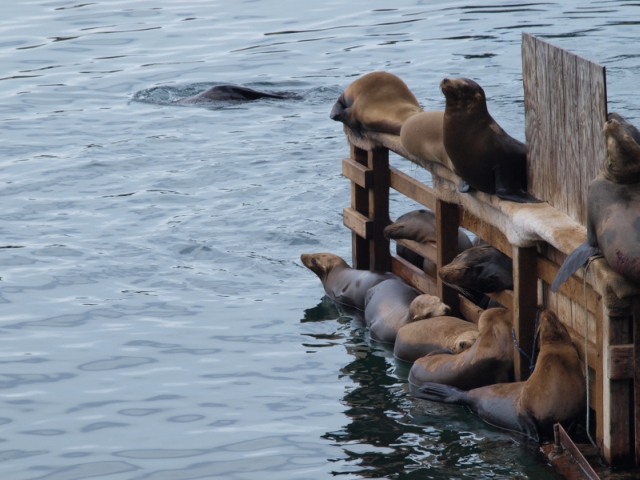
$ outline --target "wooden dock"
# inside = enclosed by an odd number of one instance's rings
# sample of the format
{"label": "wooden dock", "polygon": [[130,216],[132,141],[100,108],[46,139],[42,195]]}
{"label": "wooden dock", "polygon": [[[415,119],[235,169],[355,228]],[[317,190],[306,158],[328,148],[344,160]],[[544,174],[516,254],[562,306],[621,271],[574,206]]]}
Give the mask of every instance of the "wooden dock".
{"label": "wooden dock", "polygon": [[[589,396],[596,423],[595,439],[602,457],[609,465],[617,467],[640,467],[640,313],[638,302],[640,287],[618,275],[601,258],[592,262],[585,281],[583,268],[577,272],[554,294],[549,287],[566,255],[585,240],[586,199],[588,185],[603,166],[606,148],[601,130],[607,116],[605,68],[525,33],[522,48],[529,192],[548,203],[536,204],[515,204],[481,192],[462,194],[457,191],[458,177],[445,166],[409,154],[403,147],[398,136],[366,132],[363,137],[356,137],[345,127],[350,146],[350,157],[342,160],[342,174],[351,180],[351,206],[344,209],[344,224],[353,231],[352,263],[355,268],[394,272],[421,291],[439,296],[456,313],[476,323],[482,310],[451,288],[390,252],[390,241],[384,238],[383,230],[389,223],[389,193],[391,188],[436,212],[437,245],[421,245],[408,241],[399,242],[434,262],[439,270],[457,255],[457,227],[466,228],[513,259],[514,289],[489,295],[511,311],[518,343],[526,352],[533,348],[535,315],[538,304],[553,310],[567,327],[590,372]],[[433,189],[388,164],[390,150],[429,170],[433,179]],[[526,362],[516,355],[515,373],[517,380],[525,380],[529,374]]]}

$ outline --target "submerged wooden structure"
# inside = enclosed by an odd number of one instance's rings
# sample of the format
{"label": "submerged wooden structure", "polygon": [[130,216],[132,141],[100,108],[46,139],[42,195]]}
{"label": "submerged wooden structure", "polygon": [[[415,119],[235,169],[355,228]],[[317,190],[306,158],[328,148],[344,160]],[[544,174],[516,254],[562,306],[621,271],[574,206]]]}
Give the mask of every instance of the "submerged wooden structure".
{"label": "submerged wooden structure", "polygon": [[[439,270],[456,256],[458,226],[464,227],[513,259],[514,290],[489,295],[511,311],[518,343],[527,352],[533,348],[535,316],[538,304],[553,310],[567,327],[590,373],[589,396],[595,419],[595,438],[601,455],[610,466],[640,467],[640,309],[636,306],[640,287],[615,274],[603,259],[593,261],[585,278],[584,268],[577,272],[554,295],[549,288],[566,255],[586,239],[586,196],[589,183],[599,172],[604,162],[606,148],[601,130],[607,116],[605,68],[527,34],[523,34],[522,48],[529,192],[548,203],[536,204],[515,204],[481,192],[462,194],[457,191],[458,177],[446,166],[413,156],[403,148],[398,136],[369,132],[358,138],[344,127],[351,148],[350,157],[342,160],[342,174],[351,180],[351,206],[343,209],[344,224],[353,231],[353,268],[394,272],[424,293],[436,294],[456,312],[476,323],[482,310],[451,288],[390,252],[390,241],[384,238],[383,230],[389,223],[389,190],[393,189],[434,211],[437,219],[437,245],[422,245],[399,239],[402,244],[434,262]],[[388,165],[390,150],[429,170],[433,179],[432,188]],[[515,371],[517,380],[525,380],[529,374],[527,362],[516,354]]]}

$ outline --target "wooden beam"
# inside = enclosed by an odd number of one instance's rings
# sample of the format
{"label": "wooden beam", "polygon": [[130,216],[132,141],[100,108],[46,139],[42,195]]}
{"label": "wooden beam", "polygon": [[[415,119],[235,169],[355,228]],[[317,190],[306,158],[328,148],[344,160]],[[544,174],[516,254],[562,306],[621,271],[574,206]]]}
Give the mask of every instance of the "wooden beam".
{"label": "wooden beam", "polygon": [[[367,270],[370,268],[370,264],[369,241],[354,232],[352,234],[352,264],[353,268]],[[362,215],[367,216],[369,212],[369,199],[368,190],[359,186],[352,182],[351,185],[351,208]],[[357,163],[368,166],[367,152],[353,145],[349,146],[351,150],[350,157]]]}
{"label": "wooden beam", "polygon": [[401,171],[391,166],[390,171],[390,186],[394,189],[417,202],[430,209],[435,212],[436,206],[436,197],[434,189],[423,184],[417,180],[407,175]]}
{"label": "wooden beam", "polygon": [[[535,331],[535,319],[537,307],[537,252],[535,247],[525,248],[513,247],[513,281],[514,285],[513,320],[517,342],[522,349],[528,353],[532,351]],[[525,381],[529,376],[529,363],[516,351],[514,363],[516,381]]]}
{"label": "wooden beam", "polygon": [[512,247],[505,235],[496,228],[489,224],[481,220],[472,214],[463,209],[460,209],[459,218],[459,225],[472,232],[506,255],[512,257],[513,254]]}
{"label": "wooden beam", "polygon": [[362,188],[369,189],[373,187],[373,171],[352,159],[348,158],[344,158],[342,161],[342,175],[349,179],[354,183]]}
{"label": "wooden beam", "polygon": [[384,235],[384,228],[391,223],[389,215],[389,186],[390,182],[389,159],[389,150],[386,148],[375,148],[372,150],[368,151],[368,167],[373,171],[374,179],[372,188],[368,190],[369,194],[369,212],[368,216],[373,222],[373,226],[372,237],[369,242],[369,247],[370,259],[369,266],[371,270],[386,272],[391,270],[390,242]]}
{"label": "wooden beam", "polygon": [[437,248],[435,244],[430,243],[424,244],[409,240],[403,239],[395,239],[396,242],[406,247],[425,258],[427,258],[437,265]]}
{"label": "wooden beam", "polygon": [[477,324],[480,316],[485,310],[476,305],[468,299],[459,294],[459,299],[460,311],[461,315],[468,321]]}
{"label": "wooden beam", "polygon": [[607,377],[611,380],[623,380],[634,379],[634,344],[630,344],[626,345],[613,345],[608,347],[608,351],[609,357]]}
{"label": "wooden beam", "polygon": [[512,312],[514,311],[514,294],[513,290],[505,290],[501,291],[495,292],[485,294],[492,299],[498,302],[506,308]]}
{"label": "wooden beam", "polygon": [[433,295],[437,295],[437,287],[433,280],[421,270],[416,267],[397,255],[391,254],[391,271],[400,277],[415,288],[421,292]]}
{"label": "wooden beam", "polygon": [[345,207],[343,210],[343,224],[362,239],[368,240],[373,237],[373,221],[349,207]]}
{"label": "wooden beam", "polygon": [[[438,245],[437,252],[437,271],[452,261],[458,255],[458,248],[457,243],[460,213],[458,205],[437,200],[436,205],[436,244]],[[448,305],[451,309],[451,315],[455,316],[459,316],[459,300],[458,291],[451,287],[444,284],[438,275],[437,281],[438,289],[438,295],[444,303]]]}

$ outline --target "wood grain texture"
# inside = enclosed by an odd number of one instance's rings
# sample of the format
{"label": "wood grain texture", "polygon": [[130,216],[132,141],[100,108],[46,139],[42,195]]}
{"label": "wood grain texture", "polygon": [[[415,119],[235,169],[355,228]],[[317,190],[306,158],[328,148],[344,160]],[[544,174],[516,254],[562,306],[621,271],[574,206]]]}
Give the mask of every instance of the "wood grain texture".
{"label": "wood grain texture", "polygon": [[[525,248],[513,247],[513,279],[514,287],[513,294],[514,298],[513,305],[513,322],[517,341],[520,347],[526,352],[532,352],[535,330],[535,319],[537,308],[537,252],[535,247]],[[516,381],[525,381],[529,376],[529,363],[519,355],[515,355],[514,364]]]}
{"label": "wood grain texture", "polygon": [[361,164],[349,158],[342,159],[342,175],[349,179],[357,185],[365,189],[373,188],[373,171]]}
{"label": "wood grain texture", "polygon": [[375,148],[368,152],[368,168],[372,170],[374,178],[372,188],[368,189],[369,197],[369,217],[373,222],[372,236],[369,241],[370,269],[382,272],[391,271],[390,241],[384,236],[384,228],[391,223],[389,216],[389,193],[390,185],[389,152],[388,148]]}
{"label": "wood grain texture", "polygon": [[396,242],[402,245],[425,258],[427,258],[435,264],[437,263],[437,249],[436,245],[432,243],[428,243],[424,244],[409,240],[405,239],[395,239]]}
{"label": "wood grain texture", "polygon": [[433,280],[421,270],[400,257],[391,253],[391,272],[403,279],[406,282],[421,292],[432,295],[437,295],[437,287]]}
{"label": "wood grain texture", "polygon": [[463,209],[460,209],[459,222],[462,227],[472,232],[482,239],[508,256],[511,257],[513,253],[512,247],[505,235],[496,228]]}
{"label": "wood grain texture", "polygon": [[401,171],[393,167],[390,167],[390,186],[394,189],[433,211],[436,209],[436,197],[433,189],[425,185]]}
{"label": "wood grain texture", "polygon": [[626,380],[634,378],[634,344],[629,344],[627,345],[613,345],[608,347],[609,360],[607,378],[611,380]]}
{"label": "wood grain texture", "polygon": [[[370,268],[369,240],[353,232],[352,235],[352,264],[353,268],[367,270]],[[351,185],[351,208],[364,216],[368,216],[369,208],[369,199],[368,190],[359,186],[352,182]],[[351,144],[350,149],[350,157],[357,163],[368,167],[368,159],[367,152]]]}
{"label": "wood grain texture", "polygon": [[345,207],[343,210],[343,224],[361,238],[367,240],[373,238],[373,222],[369,219],[355,210],[349,207]]}
{"label": "wood grain texture", "polygon": [[[444,266],[450,263],[458,255],[458,246],[459,212],[459,206],[455,204],[447,203],[437,199],[436,206],[436,230],[437,260],[436,264],[438,272]],[[437,277],[438,295],[442,301],[451,308],[451,315],[455,316],[459,315],[459,302],[458,291],[451,287],[443,283],[439,276]]]}

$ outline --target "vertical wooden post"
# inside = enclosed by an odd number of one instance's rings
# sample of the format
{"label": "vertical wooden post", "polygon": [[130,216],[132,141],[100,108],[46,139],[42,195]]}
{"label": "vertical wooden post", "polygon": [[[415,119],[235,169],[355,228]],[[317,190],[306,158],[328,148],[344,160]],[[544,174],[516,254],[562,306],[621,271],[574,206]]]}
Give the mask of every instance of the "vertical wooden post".
{"label": "vertical wooden post", "polygon": [[390,241],[384,237],[384,228],[391,223],[389,216],[389,193],[390,185],[389,152],[388,148],[375,148],[368,152],[368,166],[373,172],[373,188],[369,189],[368,196],[368,210],[367,215],[373,222],[373,236],[369,241],[369,269],[384,272],[391,270]]}
{"label": "vertical wooden post", "polygon": [[636,467],[640,467],[640,300],[636,297],[634,304],[633,327],[634,361],[634,376],[633,380],[634,394],[634,409],[632,419],[635,426],[635,461]]}
{"label": "vertical wooden post", "polygon": [[[367,270],[370,268],[369,242],[352,231],[352,264],[353,268]],[[366,216],[369,216],[369,194],[366,188],[361,187],[353,182],[351,182],[351,207],[358,212]],[[361,149],[351,144],[350,151],[350,157],[357,162],[368,167],[368,158],[367,151]]]}
{"label": "vertical wooden post", "polygon": [[[604,420],[603,451],[605,459],[610,465],[615,467],[627,465],[635,459],[634,451],[633,436],[634,429],[632,412],[633,380],[612,380],[607,376],[604,383],[603,394],[603,414]],[[628,344],[633,343],[633,333],[631,329],[633,321],[633,316],[612,316],[605,307],[603,318],[603,343],[608,346]],[[605,372],[610,372],[611,357],[608,350],[603,359]]]}
{"label": "vertical wooden post", "polygon": [[[514,290],[513,323],[518,344],[528,355],[533,349],[535,322],[535,318],[537,307],[537,252],[535,247],[523,248],[513,246],[513,276]],[[516,350],[514,358],[514,365],[516,381],[525,381],[529,376],[529,362]]]}
{"label": "vertical wooden post", "polygon": [[[436,234],[437,256],[437,270],[450,263],[458,253],[458,231],[460,220],[459,205],[444,202],[439,199],[436,202]],[[438,275],[436,275],[438,294],[442,301],[452,309],[451,315],[455,316],[459,315],[459,300],[458,291],[444,284]]]}

